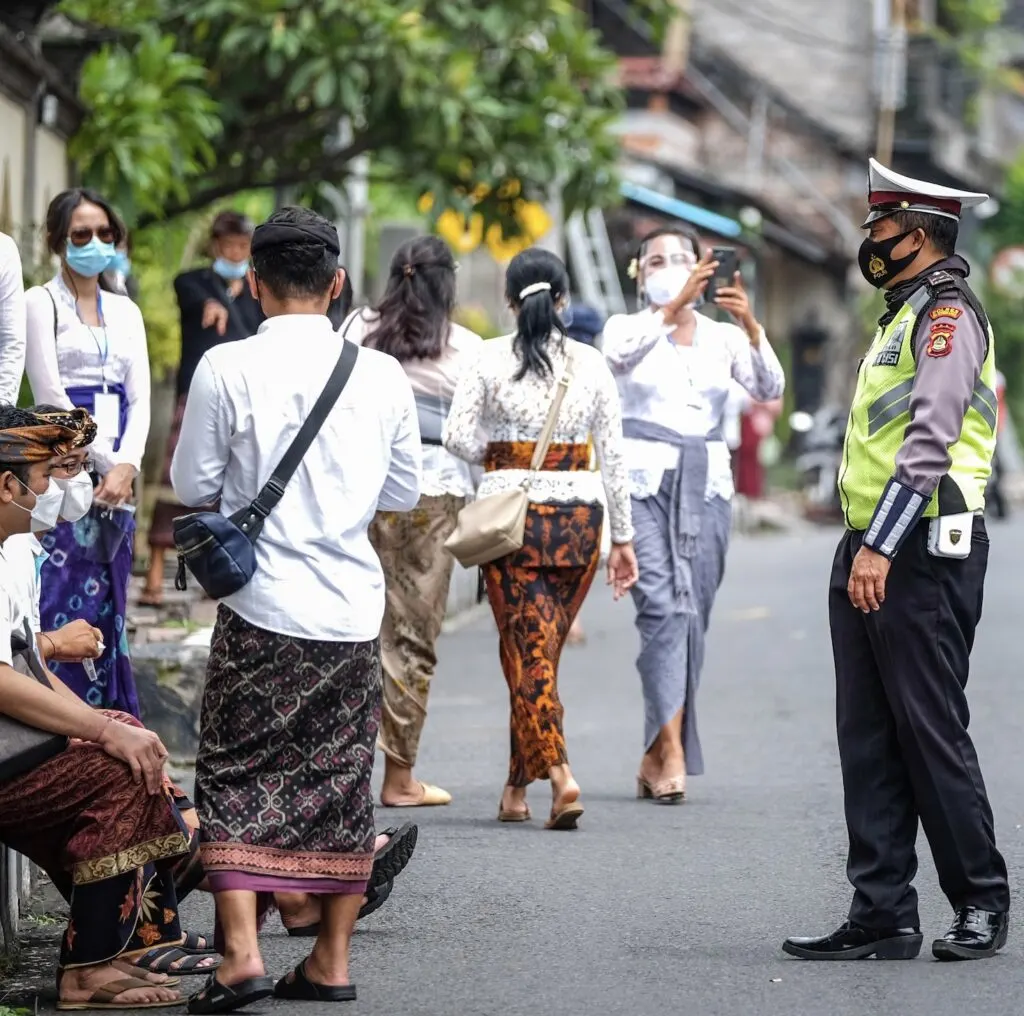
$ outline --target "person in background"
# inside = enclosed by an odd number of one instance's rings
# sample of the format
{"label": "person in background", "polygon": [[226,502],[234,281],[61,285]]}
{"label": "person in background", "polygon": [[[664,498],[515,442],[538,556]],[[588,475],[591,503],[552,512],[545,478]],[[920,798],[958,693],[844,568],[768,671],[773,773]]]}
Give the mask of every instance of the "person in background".
{"label": "person in background", "polygon": [[633,591],[641,647],[637,662],[644,696],[645,748],[637,779],[639,797],[670,805],[685,800],[687,774],[700,775],[704,768],[697,725],[696,702],[710,613],[723,576],[731,526],[732,467],[722,428],[730,381],[735,379],[753,398],[764,400],[780,397],[785,383],[782,368],[752,310],[737,271],[732,285],[717,288],[715,305],[729,312],[738,324],[716,321],[695,310],[717,265],[701,255],[699,237],[685,228],[660,228],[642,240],[635,264],[641,312],[611,317],[604,328],[603,351],[617,379],[621,399],[640,577]]}
{"label": "person in background", "polygon": [[[122,1008],[181,1004],[182,993],[163,979],[129,968],[130,957],[145,953],[158,944],[186,941],[179,924],[176,891],[166,866],[189,851],[187,830],[164,785],[164,765],[169,754],[157,735],[89,708],[62,684],[27,676],[14,668],[13,636],[31,633],[32,604],[23,598],[24,584],[0,548],[0,713],[33,728],[68,738],[66,748],[0,783],[0,843],[22,854],[45,871],[69,903],[70,919],[61,943],[57,974],[58,1006]],[[62,508],[63,492],[50,475],[53,460],[68,453],[81,438],[81,430],[8,405],[0,406],[0,542],[54,525]]]}
{"label": "person in background", "polygon": [[104,288],[137,301],[139,290],[138,282],[132,274],[131,255],[132,246],[131,237],[127,236],[122,244],[118,246],[113,260],[108,268],[102,275]]}
{"label": "person in background", "polygon": [[[562,312],[561,317],[568,336],[576,341],[589,346],[597,346],[604,324],[604,316],[594,308],[571,299],[568,307]],[[582,646],[586,641],[586,635],[578,613],[571,626],[567,640],[567,645]],[[602,555],[606,555],[611,550],[607,524],[602,529]],[[596,461],[592,441],[590,441],[590,469],[596,469]]]}
{"label": "person in background", "polygon": [[132,489],[140,468],[150,425],[150,373],[145,327],[140,310],[129,298],[102,289],[104,275],[127,232],[111,205],[98,193],[75,187],[56,196],[47,210],[46,229],[48,248],[61,262],[56,276],[44,286],[31,288],[26,297],[28,314],[26,368],[35,402],[88,410],[99,428],[92,451],[95,485],[94,503],[85,517],[73,525],[64,522],[42,539],[48,557],[42,566],[42,622],[45,629],[55,629],[77,617],[102,630],[105,649],[92,674],[76,663],[54,663],[54,672],[90,705],[114,708],[138,717],[139,709],[130,660],[126,619],[127,597],[134,553],[135,513]]}
{"label": "person in background", "polygon": [[[360,350],[349,382],[317,434],[255,544],[257,568],[251,582],[220,602],[207,671],[196,770],[196,799],[201,825],[201,858],[215,898],[225,964],[190,1003],[192,1013],[227,1012],[272,994],[292,1000],[344,1001],[356,998],[349,976],[349,943],[374,862],[375,829],[371,781],[381,697],[380,627],[385,607],[384,575],[366,533],[376,511],[408,511],[418,502],[421,453],[412,388],[399,362],[373,349]],[[342,288],[337,229],[307,208],[286,208],[274,213],[253,235],[250,289],[268,317],[253,337],[208,349],[195,371],[170,472],[174,489],[185,505],[204,505],[220,499],[224,515],[246,508],[269,478],[322,392],[346,345],[325,315]],[[312,954],[276,985],[266,976],[257,931],[276,891],[320,895],[321,915]]]}
{"label": "person in background", "polygon": [[0,232],[0,404],[15,405],[18,400],[24,371],[26,350],[26,305],[21,258],[16,244],[10,236]]}
{"label": "person in background", "polygon": [[765,471],[761,461],[761,448],[763,441],[773,433],[775,423],[783,408],[782,400],[778,399],[765,402],[757,401],[747,396],[743,404],[739,418],[740,440],[734,456],[734,472],[736,493],[752,500],[758,500],[764,497]]}
{"label": "person in background", "polygon": [[[467,462],[485,463],[487,471],[478,491],[479,499],[515,489],[531,479],[523,548],[483,566],[487,593],[499,632],[500,658],[511,702],[509,774],[499,808],[499,822],[525,822],[531,817],[526,798],[528,785],[537,780],[551,780],[552,802],[546,829],[575,829],[583,812],[580,788],[569,767],[557,686],[559,660],[570,628],[598,569],[603,512],[600,486],[605,488],[613,542],[607,577],[617,600],[636,582],[627,480],[622,451],[620,412],[613,379],[599,352],[568,339],[557,311],[566,304],[568,279],[564,264],[549,251],[532,247],[513,258],[506,273],[506,298],[518,321],[515,335],[489,340],[458,383],[443,438],[446,449]],[[531,460],[561,386],[564,394],[545,461],[530,479]],[[592,435],[601,467],[600,475],[590,470],[588,440]]]}
{"label": "person in background", "polygon": [[994,517],[1001,519],[1007,518],[1010,512],[1009,503],[1004,486],[1004,467],[1000,449],[1001,445],[1000,438],[1007,433],[1006,426],[1008,411],[1006,400],[1006,380],[1001,371],[996,371],[996,390],[998,415],[996,448],[993,458],[991,474],[986,492],[986,503],[991,504]]}
{"label": "person in background", "polygon": [[448,246],[439,237],[427,236],[404,243],[392,258],[385,294],[375,310],[360,313],[344,333],[351,340],[390,355],[402,364],[415,393],[423,452],[423,470],[420,501],[412,512],[378,512],[370,529],[370,539],[382,562],[386,581],[386,607],[382,629],[383,713],[378,745],[386,757],[380,804],[386,807],[446,806],[452,799],[447,791],[414,778],[413,771],[427,711],[428,696],[437,661],[436,647],[445,614],[454,561],[443,545],[455,528],[458,513],[475,489],[469,467],[442,447],[442,430],[459,377],[482,349],[482,338],[451,321],[457,298],[456,265]]}
{"label": "person in background", "polygon": [[175,553],[173,529],[175,519],[193,510],[184,508],[176,498],[170,484],[169,471],[179,434],[190,384],[198,364],[207,351],[220,343],[239,340],[255,334],[263,320],[262,311],[245,284],[253,225],[247,217],[235,211],[222,211],[213,219],[209,243],[212,265],[179,274],[173,281],[180,313],[181,355],[176,379],[175,408],[166,446],[161,486],[149,529],[150,562],[145,586],[140,597],[140,604],[157,607],[162,603],[166,553]]}

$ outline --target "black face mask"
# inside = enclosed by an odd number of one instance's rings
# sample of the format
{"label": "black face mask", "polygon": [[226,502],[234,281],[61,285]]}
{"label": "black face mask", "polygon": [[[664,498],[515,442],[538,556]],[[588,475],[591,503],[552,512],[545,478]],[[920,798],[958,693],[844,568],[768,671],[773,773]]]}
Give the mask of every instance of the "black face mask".
{"label": "black face mask", "polygon": [[890,280],[911,265],[920,251],[915,250],[903,257],[895,259],[891,257],[893,250],[916,230],[911,229],[902,234],[883,240],[874,240],[867,238],[863,241],[858,254],[858,264],[865,279],[876,288],[881,288]]}

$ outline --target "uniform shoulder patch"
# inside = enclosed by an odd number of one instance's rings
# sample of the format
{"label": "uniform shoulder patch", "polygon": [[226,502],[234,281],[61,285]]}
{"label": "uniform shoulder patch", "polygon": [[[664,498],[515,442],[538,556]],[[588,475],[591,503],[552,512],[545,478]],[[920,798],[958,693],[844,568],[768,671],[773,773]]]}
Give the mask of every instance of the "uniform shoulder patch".
{"label": "uniform shoulder patch", "polygon": [[938,358],[947,356],[952,352],[953,344],[953,338],[954,328],[948,328],[944,330],[932,329],[926,349],[926,353],[929,357]]}
{"label": "uniform shoulder patch", "polygon": [[943,305],[933,308],[929,313],[930,319],[934,321],[943,318],[959,319],[963,313],[963,308],[949,305]]}

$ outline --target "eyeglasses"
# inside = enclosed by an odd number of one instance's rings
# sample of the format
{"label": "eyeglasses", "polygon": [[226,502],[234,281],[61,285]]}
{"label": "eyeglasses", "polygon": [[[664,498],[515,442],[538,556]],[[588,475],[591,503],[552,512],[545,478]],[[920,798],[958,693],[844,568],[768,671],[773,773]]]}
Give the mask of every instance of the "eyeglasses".
{"label": "eyeglasses", "polygon": [[69,232],[68,239],[71,244],[77,247],[85,247],[95,236],[102,243],[114,243],[116,239],[116,233],[112,226],[107,225],[94,230],[88,227],[76,227]]}
{"label": "eyeglasses", "polygon": [[697,259],[693,254],[685,253],[674,253],[668,256],[659,253],[649,255],[643,258],[639,264],[644,268],[660,268],[667,265],[688,267],[692,269],[698,263]]}
{"label": "eyeglasses", "polygon": [[90,460],[83,462],[75,462],[54,466],[52,472],[64,474],[69,477],[74,477],[84,472],[90,474],[95,472],[95,464]]}

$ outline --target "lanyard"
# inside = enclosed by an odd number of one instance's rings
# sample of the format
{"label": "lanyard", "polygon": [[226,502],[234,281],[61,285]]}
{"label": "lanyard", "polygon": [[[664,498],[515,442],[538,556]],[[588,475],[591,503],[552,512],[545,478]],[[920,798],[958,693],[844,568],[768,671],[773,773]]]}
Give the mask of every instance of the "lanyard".
{"label": "lanyard", "polygon": [[97,311],[103,338],[102,346],[96,328],[84,322],[78,309],[77,300],[75,304],[75,311],[80,321],[89,331],[96,345],[100,362],[102,387],[105,394],[108,390],[105,373],[109,354],[109,339],[106,327],[102,306],[101,290],[97,289]]}

